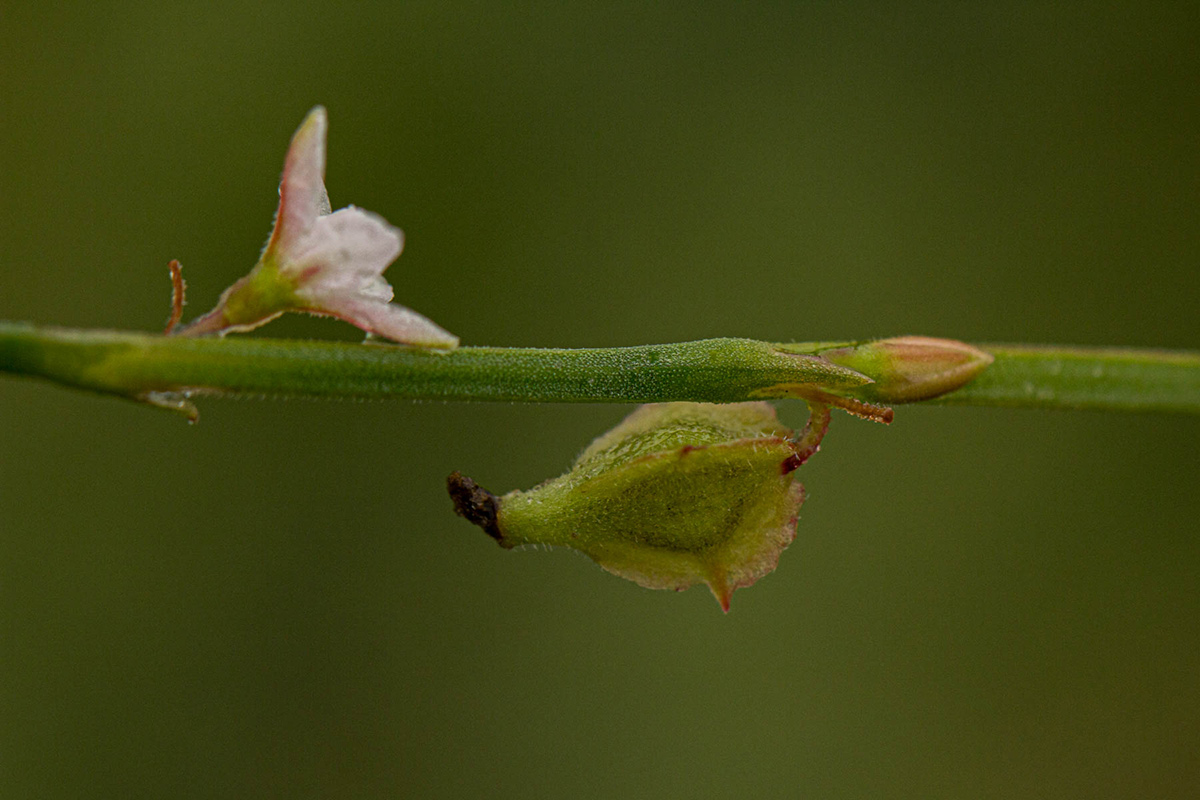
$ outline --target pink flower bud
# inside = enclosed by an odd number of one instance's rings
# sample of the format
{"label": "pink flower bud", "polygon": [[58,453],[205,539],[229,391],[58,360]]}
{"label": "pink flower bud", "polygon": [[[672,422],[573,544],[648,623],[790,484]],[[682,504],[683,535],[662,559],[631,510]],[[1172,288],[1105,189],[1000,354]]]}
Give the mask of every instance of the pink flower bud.
{"label": "pink flower bud", "polygon": [[831,362],[857,371],[873,379],[873,383],[856,388],[856,393],[870,401],[889,403],[901,403],[925,400],[950,392],[967,384],[994,360],[991,354],[959,341],[919,336],[904,336],[822,351],[820,355]]}

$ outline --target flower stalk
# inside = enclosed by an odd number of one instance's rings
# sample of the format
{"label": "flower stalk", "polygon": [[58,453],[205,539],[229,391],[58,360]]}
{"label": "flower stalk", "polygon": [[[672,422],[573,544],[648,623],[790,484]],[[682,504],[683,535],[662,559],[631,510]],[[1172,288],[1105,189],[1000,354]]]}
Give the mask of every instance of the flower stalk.
{"label": "flower stalk", "polygon": [[[747,339],[715,339],[684,343],[615,348],[561,349],[463,347],[447,352],[388,346],[253,338],[186,337],[47,327],[0,321],[0,372],[45,378],[65,385],[142,400],[200,395],[255,395],[463,401],[644,403],[673,401],[726,402],[793,397],[812,400],[814,390],[835,402],[876,404],[874,376],[830,362],[822,354],[847,347],[846,343],[775,344]],[[1200,413],[1200,352],[1016,345],[977,345],[995,360],[958,388],[924,402],[1011,407]]]}

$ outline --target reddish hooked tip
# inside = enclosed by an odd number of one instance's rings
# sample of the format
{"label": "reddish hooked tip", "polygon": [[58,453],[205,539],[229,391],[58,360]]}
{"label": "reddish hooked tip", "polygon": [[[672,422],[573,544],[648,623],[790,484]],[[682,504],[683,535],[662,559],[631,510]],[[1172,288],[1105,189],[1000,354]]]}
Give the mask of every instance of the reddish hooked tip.
{"label": "reddish hooked tip", "polygon": [[174,259],[169,262],[168,267],[172,284],[172,297],[171,312],[164,330],[164,335],[171,335],[182,318],[183,308],[185,304],[186,283],[183,278],[180,262]]}

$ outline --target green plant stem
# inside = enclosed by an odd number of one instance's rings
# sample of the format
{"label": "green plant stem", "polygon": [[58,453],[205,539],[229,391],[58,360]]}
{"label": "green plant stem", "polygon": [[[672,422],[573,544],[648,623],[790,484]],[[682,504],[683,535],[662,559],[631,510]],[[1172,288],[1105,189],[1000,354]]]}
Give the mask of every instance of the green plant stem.
{"label": "green plant stem", "polygon": [[[682,400],[713,402],[804,396],[812,386],[853,398],[864,377],[820,358],[820,352],[846,343],[788,344],[786,353],[769,343],[743,339],[716,339],[676,344],[594,349],[462,348],[446,354],[391,346],[247,338],[189,338],[120,332],[64,329],[0,321],[0,371],[46,378],[66,385],[179,407],[181,398],[195,394],[227,394],[469,401],[638,403]],[[974,382],[933,402],[975,405],[1200,412],[1200,352],[982,345],[996,359]]]}
{"label": "green plant stem", "polygon": [[944,404],[1011,407],[1200,413],[1200,352],[1170,350],[1027,345],[989,345],[976,345],[993,355],[995,360],[975,380],[958,390],[929,402]]}

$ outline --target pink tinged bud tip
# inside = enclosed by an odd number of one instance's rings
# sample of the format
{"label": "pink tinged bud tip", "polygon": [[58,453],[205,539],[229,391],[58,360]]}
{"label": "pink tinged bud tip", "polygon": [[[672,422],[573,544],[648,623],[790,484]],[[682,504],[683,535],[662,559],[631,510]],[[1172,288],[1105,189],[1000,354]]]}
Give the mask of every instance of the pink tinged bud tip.
{"label": "pink tinged bud tip", "polygon": [[330,204],[324,183],[327,121],[324,107],[314,108],[294,135],[286,157],[274,228],[264,251],[251,273],[227,289],[214,309],[178,332],[192,335],[252,330],[288,310],[339,318],[369,332],[405,345],[453,350],[459,339],[417,312],[391,302],[394,290],[381,275],[402,251],[403,233],[379,216],[352,206],[330,213]]}
{"label": "pink tinged bud tip", "polygon": [[853,369],[873,379],[873,383],[856,389],[870,401],[901,403],[931,399],[963,387],[995,360],[991,354],[960,341],[920,336],[905,336],[864,343],[822,352],[824,358],[836,364]]}

